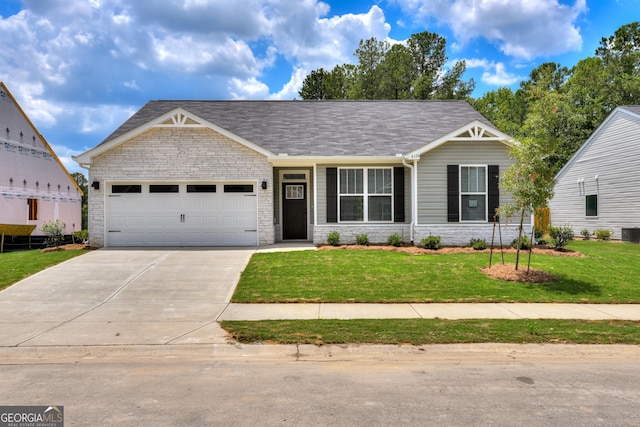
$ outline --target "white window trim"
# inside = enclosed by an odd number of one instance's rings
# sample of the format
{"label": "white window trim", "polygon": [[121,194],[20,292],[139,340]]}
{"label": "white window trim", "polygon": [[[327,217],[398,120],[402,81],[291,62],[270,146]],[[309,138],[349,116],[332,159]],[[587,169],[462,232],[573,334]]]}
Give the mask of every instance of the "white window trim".
{"label": "white window trim", "polygon": [[[597,193],[590,193],[584,195],[584,202],[585,219],[588,220],[595,220],[599,219],[600,208],[599,207],[599,194]],[[596,199],[596,215],[587,215],[587,198],[595,195]]]}
{"label": "white window trim", "polygon": [[[338,186],[337,197],[338,223],[351,224],[361,224],[365,223],[376,224],[388,224],[394,222],[394,178],[393,167],[376,166],[364,167],[355,166],[351,167],[342,167],[338,168]],[[343,221],[340,214],[341,210],[341,200],[342,196],[359,196],[363,197],[363,221]],[[369,194],[368,189],[368,170],[390,170],[391,186],[391,192],[387,194]],[[340,178],[341,174],[341,170],[351,170],[353,169],[361,169],[363,172],[363,193],[341,193],[341,182]],[[381,220],[369,221],[369,197],[391,197],[391,220]]]}
{"label": "white window trim", "polygon": [[[488,214],[488,164],[465,164],[463,165],[459,165],[458,178],[459,192],[459,222],[470,223],[483,223],[487,222]],[[467,196],[470,195],[484,195],[485,199],[485,205],[484,220],[463,220],[463,205],[462,200],[463,196]],[[470,167],[484,168],[484,192],[462,192],[462,169],[465,168],[472,168]]]}

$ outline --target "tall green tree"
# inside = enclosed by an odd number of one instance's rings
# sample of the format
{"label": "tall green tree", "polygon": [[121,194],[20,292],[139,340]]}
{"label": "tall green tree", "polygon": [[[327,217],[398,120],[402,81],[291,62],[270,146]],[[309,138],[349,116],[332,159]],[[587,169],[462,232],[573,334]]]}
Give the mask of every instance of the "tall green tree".
{"label": "tall green tree", "polygon": [[359,46],[354,53],[358,60],[358,64],[356,67],[356,82],[357,88],[362,99],[374,100],[375,99],[380,99],[380,89],[383,77],[383,69],[382,65],[389,47],[387,42],[378,40],[374,37],[366,40],[360,40]]}
{"label": "tall green tree", "polygon": [[312,70],[310,74],[305,77],[301,90],[298,92],[303,99],[312,100],[321,100],[330,98],[328,95],[328,73],[322,68],[316,70]]}
{"label": "tall green tree", "polygon": [[525,120],[526,105],[521,91],[515,92],[508,88],[502,87],[497,90],[487,92],[481,97],[471,101],[472,106],[482,114],[496,126],[501,131],[511,136],[516,137],[520,135],[522,126]]}
{"label": "tall green tree", "polygon": [[330,73],[320,69],[312,71],[305,79],[299,94],[304,99],[466,99],[476,87],[473,78],[465,82],[462,78],[466,70],[466,63],[460,60],[447,70],[446,66],[446,39],[434,33],[422,32],[410,36],[405,45],[399,44],[391,46],[386,42],[373,38],[361,40],[354,54],[358,61],[356,65],[345,64],[337,67]]}
{"label": "tall green tree", "polygon": [[407,99],[411,98],[412,83],[415,78],[415,74],[413,58],[409,50],[405,45],[397,44],[391,47],[386,53],[383,61],[380,65],[381,79],[379,90],[380,99]]}
{"label": "tall green tree", "polygon": [[602,38],[600,45],[596,51],[596,55],[602,59],[608,77],[605,101],[605,105],[611,110],[620,105],[632,105],[640,103],[640,22],[634,22],[623,26],[608,38]]}

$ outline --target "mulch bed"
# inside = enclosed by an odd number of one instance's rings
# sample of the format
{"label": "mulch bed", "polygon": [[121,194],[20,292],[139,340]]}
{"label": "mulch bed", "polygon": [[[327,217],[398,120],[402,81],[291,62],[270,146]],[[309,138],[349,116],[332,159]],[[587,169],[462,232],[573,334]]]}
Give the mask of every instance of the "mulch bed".
{"label": "mulch bed", "polygon": [[[336,246],[326,245],[319,245],[318,250],[380,250],[401,252],[415,254],[430,254],[434,255],[443,254],[474,253],[490,253],[490,249],[480,250],[476,250],[470,247],[446,246],[436,250],[428,249],[421,247],[411,245],[407,245],[396,247],[389,245],[340,245]],[[532,253],[557,256],[584,257],[582,253],[566,249],[559,251],[550,246],[542,245],[532,247]],[[504,247],[501,252],[511,254],[515,254],[516,250],[510,247]],[[493,250],[494,254],[500,254],[500,248],[496,246]],[[520,250],[521,256],[527,256],[528,250]]]}
{"label": "mulch bed", "polygon": [[490,267],[483,268],[481,271],[488,276],[499,280],[515,282],[540,283],[551,283],[556,281],[557,277],[552,274],[545,271],[534,268],[527,268],[526,264],[519,264],[519,269],[515,271],[515,265],[509,264],[495,264]]}
{"label": "mulch bed", "polygon": [[70,244],[62,245],[58,247],[50,247],[42,249],[42,252],[51,252],[63,250],[90,250],[97,249],[97,246],[92,245],[90,244],[86,244],[78,243],[76,244]]}

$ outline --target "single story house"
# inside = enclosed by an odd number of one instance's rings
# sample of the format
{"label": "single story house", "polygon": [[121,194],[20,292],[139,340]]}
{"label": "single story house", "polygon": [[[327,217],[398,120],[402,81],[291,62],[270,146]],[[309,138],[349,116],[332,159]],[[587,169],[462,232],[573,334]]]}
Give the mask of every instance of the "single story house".
{"label": "single story house", "polygon": [[[356,235],[366,234],[371,242],[386,242],[390,234],[399,234],[405,242],[419,242],[428,235],[440,235],[444,245],[465,245],[472,238],[492,239],[494,209],[509,199],[498,190],[499,174],[513,162],[508,155],[509,139],[465,101],[168,101],[150,101],[96,147],[74,158],[78,163],[89,170],[89,241],[100,246],[197,246],[266,245],[284,241],[310,241],[321,245],[333,231],[340,233],[340,242],[353,243]],[[518,231],[509,226],[501,231],[505,244]]]}
{"label": "single story house", "polygon": [[75,231],[81,230],[81,207],[82,191],[44,138],[35,127],[4,84],[0,81],[0,233],[9,236],[45,236],[41,228],[44,223],[59,220],[65,223],[65,234],[70,235]]}
{"label": "single story house", "polygon": [[551,222],[555,225],[571,225],[577,235],[585,228],[592,233],[597,229],[607,229],[613,232],[612,238],[619,239],[623,237],[622,230],[640,227],[640,193],[636,187],[635,176],[640,169],[640,106],[621,106],[614,110],[593,133],[556,176],[555,194],[550,203]]}

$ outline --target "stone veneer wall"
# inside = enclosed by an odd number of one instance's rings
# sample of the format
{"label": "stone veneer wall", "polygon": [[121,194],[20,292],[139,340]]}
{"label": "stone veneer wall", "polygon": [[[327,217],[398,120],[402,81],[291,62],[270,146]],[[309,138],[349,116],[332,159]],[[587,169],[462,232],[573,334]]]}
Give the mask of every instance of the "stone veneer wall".
{"label": "stone veneer wall", "polygon": [[[94,160],[89,172],[89,182],[100,181],[100,190],[89,189],[89,226],[90,242],[99,246],[105,246],[105,181],[162,181],[166,182],[205,181],[253,181],[258,183],[257,193],[258,199],[258,245],[273,244],[275,236],[273,221],[273,181],[271,165],[267,161],[266,157],[208,129],[162,128],[155,128],[138,136],[133,139],[98,156]],[[265,178],[268,183],[268,190],[259,189],[259,184]]]}
{"label": "stone veneer wall", "polygon": [[[326,244],[328,234],[334,231],[340,232],[340,244],[355,244],[356,235],[367,234],[371,243],[386,243],[389,235],[396,233],[400,235],[405,243],[410,243],[410,226],[406,224],[372,225],[357,225],[332,224],[328,225],[318,225],[314,228],[313,243],[317,245]],[[450,225],[437,224],[433,225],[422,225],[414,227],[414,245],[419,246],[422,240],[430,235],[440,235],[443,245],[452,246],[466,246],[472,238],[485,239],[490,245],[493,231],[493,224],[462,224]],[[503,245],[507,246],[518,236],[518,224],[510,224],[506,226],[503,224],[499,231],[496,225],[494,243],[498,246],[501,232]]]}
{"label": "stone veneer wall", "polygon": [[375,244],[386,244],[389,236],[396,233],[400,235],[404,242],[410,242],[410,228],[408,224],[400,223],[397,224],[379,225],[341,224],[315,225],[313,235],[313,243],[317,245],[327,243],[327,237],[330,232],[337,231],[340,235],[340,244],[354,244],[356,240],[356,235],[365,234],[368,236],[370,243]]}
{"label": "stone veneer wall", "polygon": [[[437,224],[433,225],[422,225],[414,227],[414,233],[415,237],[414,242],[417,245],[421,244],[422,239],[432,235],[441,237],[442,245],[451,246],[466,246],[472,238],[479,239],[485,239],[490,246],[492,239],[492,235],[494,231],[493,224],[460,224],[452,225]],[[507,247],[518,235],[518,225],[511,223],[507,225],[504,224],[500,226],[500,231],[496,225],[494,239],[494,244],[499,246],[501,234],[502,238],[502,244]]]}

